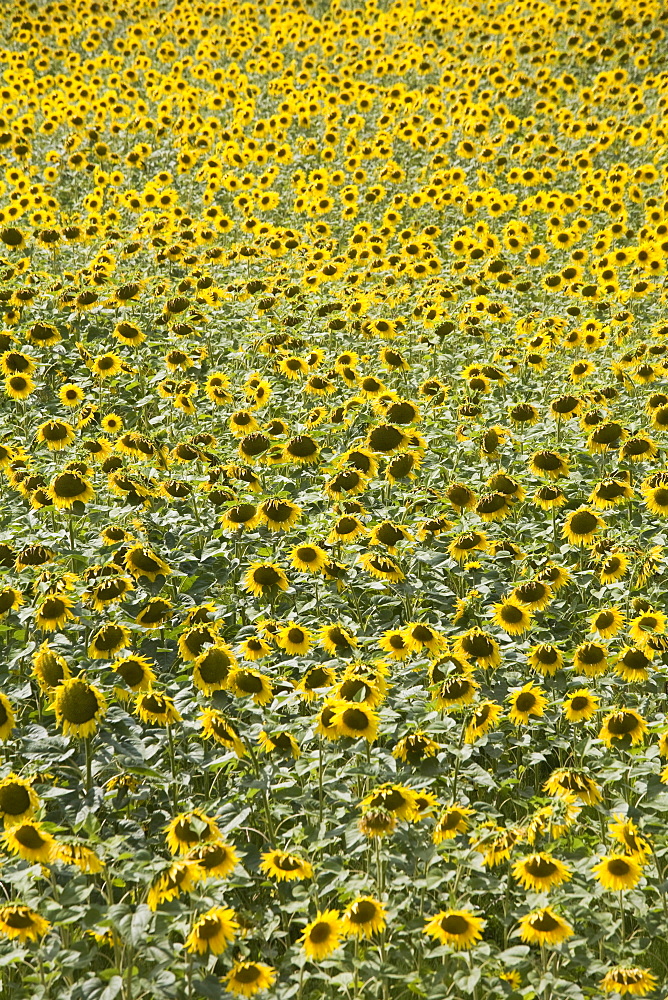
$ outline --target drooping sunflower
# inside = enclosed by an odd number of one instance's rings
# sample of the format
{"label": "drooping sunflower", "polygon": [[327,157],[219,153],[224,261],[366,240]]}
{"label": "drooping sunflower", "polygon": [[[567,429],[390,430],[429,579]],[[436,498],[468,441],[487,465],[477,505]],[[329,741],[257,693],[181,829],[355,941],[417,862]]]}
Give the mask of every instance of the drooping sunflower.
{"label": "drooping sunflower", "polygon": [[383,809],[400,818],[409,821],[414,818],[416,811],[416,795],[410,788],[396,784],[386,783],[372,790],[361,802],[362,809],[366,811],[374,809]]}
{"label": "drooping sunflower", "polygon": [[440,912],[427,921],[423,933],[456,950],[468,950],[482,938],[482,932],[485,922],[482,918],[475,916],[473,912],[467,909],[450,909]]}
{"label": "drooping sunflower", "polygon": [[227,983],[226,990],[235,994],[248,997],[259,991],[270,988],[275,980],[276,972],[272,967],[263,963],[250,961],[235,962],[233,967],[225,977]]}
{"label": "drooping sunflower", "polygon": [[458,535],[448,546],[448,551],[451,557],[460,563],[465,561],[470,558],[473,552],[478,551],[487,551],[489,544],[487,537],[481,532],[473,530]]}
{"label": "drooping sunflower", "polygon": [[613,822],[608,823],[609,834],[623,846],[628,853],[635,857],[642,863],[652,851],[652,843],[641,835],[638,827],[631,819],[620,814],[615,814]]}
{"label": "drooping sunflower", "polygon": [[629,995],[642,997],[652,992],[658,984],[657,977],[644,968],[623,966],[616,966],[609,970],[600,982],[600,987],[604,992],[619,994],[620,996]]}
{"label": "drooping sunflower", "polygon": [[184,947],[189,952],[203,954],[210,952],[215,955],[222,953],[229,943],[233,941],[239,928],[234,910],[218,906],[214,906],[199,917],[194,923],[191,931],[186,940]]}
{"label": "drooping sunflower", "polygon": [[589,619],[592,630],[604,639],[613,637],[624,627],[625,619],[624,615],[617,606],[604,608],[594,613]]}
{"label": "drooping sunflower", "polygon": [[37,441],[46,445],[49,450],[54,451],[61,450],[72,444],[76,437],[76,432],[72,425],[65,421],[57,420],[50,420],[40,425],[37,430],[36,435]]}
{"label": "drooping sunflower", "polygon": [[64,734],[82,738],[93,735],[106,712],[106,700],[101,691],[81,677],[74,677],[62,681],[56,689],[54,704],[57,724],[62,728]]}
{"label": "drooping sunflower", "polygon": [[606,672],[608,665],[608,649],[605,644],[593,642],[586,642],[580,644],[574,652],[574,669],[576,673],[581,673],[590,678],[602,676]]}
{"label": "drooping sunflower", "polygon": [[320,644],[325,651],[333,655],[341,656],[345,656],[351,653],[353,649],[357,648],[358,642],[353,633],[339,623],[330,623],[332,624],[322,626],[318,634]]}
{"label": "drooping sunflower", "polygon": [[545,907],[531,912],[520,919],[520,936],[522,940],[530,944],[548,945],[559,944],[573,935],[574,931],[572,925],[558,914],[550,907]]}

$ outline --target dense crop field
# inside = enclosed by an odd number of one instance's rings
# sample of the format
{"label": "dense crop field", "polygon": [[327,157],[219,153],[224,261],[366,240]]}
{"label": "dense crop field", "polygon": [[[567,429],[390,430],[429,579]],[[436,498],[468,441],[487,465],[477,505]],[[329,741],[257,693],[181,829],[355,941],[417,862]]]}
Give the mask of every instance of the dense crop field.
{"label": "dense crop field", "polygon": [[0,70],[0,976],[2,1000],[218,1000],[231,994],[301,1000],[665,997],[668,980],[668,607],[668,288],[668,76],[665,5],[657,0],[492,0],[204,2],[10,2],[3,4]]}

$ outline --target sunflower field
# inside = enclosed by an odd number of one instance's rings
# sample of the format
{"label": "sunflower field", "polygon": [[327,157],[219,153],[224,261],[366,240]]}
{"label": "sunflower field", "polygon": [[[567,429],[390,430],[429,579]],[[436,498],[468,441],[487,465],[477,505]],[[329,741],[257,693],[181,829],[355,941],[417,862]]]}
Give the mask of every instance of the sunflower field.
{"label": "sunflower field", "polygon": [[235,995],[283,1000],[575,1000],[668,995],[668,52],[668,7],[655,0],[11,0],[0,8],[0,987],[2,1000],[218,1000]]}

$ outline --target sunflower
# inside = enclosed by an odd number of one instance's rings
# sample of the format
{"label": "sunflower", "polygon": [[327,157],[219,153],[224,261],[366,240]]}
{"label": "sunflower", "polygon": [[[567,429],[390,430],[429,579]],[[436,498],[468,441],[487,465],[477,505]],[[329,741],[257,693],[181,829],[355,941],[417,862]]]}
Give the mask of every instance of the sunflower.
{"label": "sunflower", "polygon": [[287,442],[282,451],[282,457],[284,461],[291,464],[302,465],[317,464],[320,458],[320,449],[315,439],[309,435],[301,434],[292,438]]}
{"label": "sunflower", "polygon": [[641,715],[632,709],[622,708],[610,712],[605,716],[598,736],[610,749],[615,742],[623,742],[636,745],[642,742],[647,731],[647,724]]}
{"label": "sunflower", "polygon": [[278,850],[264,852],[261,856],[260,870],[280,882],[285,881],[303,880],[313,877],[313,870],[311,864],[299,856],[291,853]]}
{"label": "sunflower", "polygon": [[408,622],[404,628],[404,633],[407,641],[412,650],[418,652],[426,648],[433,656],[437,656],[442,653],[447,644],[444,636],[434,628],[426,623],[422,622]]}
{"label": "sunflower", "polygon": [[514,877],[522,884],[525,889],[536,892],[543,892],[560,885],[571,878],[571,870],[559,860],[550,855],[542,853],[537,853],[520,858],[513,866],[512,871]]}
{"label": "sunflower", "polygon": [[404,786],[386,783],[373,790],[361,801],[361,808],[366,811],[376,809],[382,809],[387,811],[399,818],[410,821],[414,818],[416,811],[416,795],[412,790]]}
{"label": "sunflower", "polygon": [[[151,689],[156,680],[156,674],[152,667],[152,662],[147,656],[131,655],[114,662],[114,670],[123,680],[132,692],[144,691]],[[123,699],[130,695],[122,689],[116,688],[117,695]]]}
{"label": "sunflower", "polygon": [[423,760],[436,755],[441,748],[440,744],[429,737],[427,733],[420,731],[416,731],[408,734],[397,742],[392,752],[394,757],[412,765],[416,766]]}
{"label": "sunflower", "polygon": [[579,645],[574,653],[574,669],[577,673],[581,673],[590,678],[594,678],[602,675],[606,672],[608,665],[608,648],[604,644],[593,642],[586,642]]}
{"label": "sunflower", "polygon": [[624,627],[625,617],[618,607],[615,606],[599,610],[592,615],[589,620],[592,631],[597,633],[604,639],[613,637]]}
{"label": "sunflower", "polygon": [[653,651],[651,647],[647,646],[643,649],[633,646],[625,645],[619,651],[614,662],[614,669],[616,673],[629,683],[642,683],[647,680],[652,662]]}
{"label": "sunflower", "polygon": [[150,549],[140,544],[136,544],[126,551],[124,558],[125,566],[130,574],[137,579],[145,577],[154,583],[159,575],[168,576],[172,571],[166,562],[165,562]]}
{"label": "sunflower", "polygon": [[16,610],[23,605],[23,594],[18,590],[12,587],[5,587],[0,592],[0,618],[4,617],[8,613],[13,610]]}
{"label": "sunflower", "polygon": [[476,495],[466,484],[459,482],[454,482],[445,491],[445,495],[452,506],[460,512],[471,509],[475,506],[477,499]]}
{"label": "sunflower", "polygon": [[51,420],[42,424],[37,428],[36,437],[37,441],[46,445],[49,450],[54,451],[61,450],[70,445],[76,439],[76,433],[72,425],[65,421]]}
{"label": "sunflower", "polygon": [[458,835],[465,832],[469,826],[469,817],[476,814],[474,809],[458,805],[452,805],[445,808],[437,818],[432,835],[433,842],[437,845],[446,840],[454,839]]}
{"label": "sunflower", "polygon": [[453,652],[467,660],[474,660],[479,667],[497,667],[501,662],[500,647],[494,638],[488,633],[478,628],[473,628],[464,633],[455,640]]}
{"label": "sunflower", "polygon": [[214,819],[198,809],[193,809],[187,812],[181,813],[174,817],[165,828],[166,839],[168,848],[173,855],[179,854],[184,855],[201,845],[219,841],[221,837],[220,831]]}
{"label": "sunflower", "polygon": [[265,501],[259,508],[259,515],[269,529],[273,531],[286,531],[293,527],[301,517],[302,511],[299,506],[288,501],[277,498],[272,498]]}
{"label": "sunflower", "polygon": [[489,544],[487,537],[481,532],[473,530],[458,535],[448,546],[448,552],[452,558],[461,563],[469,559],[474,551],[487,551]]}
{"label": "sunflower", "polygon": [[532,616],[530,612],[526,607],[507,599],[493,605],[494,612],[493,617],[493,621],[509,635],[519,635],[526,631],[531,625],[532,621]]}
{"label": "sunflower", "polygon": [[0,816],[3,820],[5,827],[18,824],[32,816],[39,806],[39,799],[29,780],[22,778],[13,772],[0,779]]}
{"label": "sunflower", "polygon": [[641,649],[646,650],[651,639],[655,635],[661,635],[665,634],[668,619],[664,613],[659,611],[648,610],[637,616],[630,621],[628,626],[629,634],[637,646]]}
{"label": "sunflower", "polygon": [[130,646],[131,640],[130,632],[126,627],[113,622],[108,622],[95,632],[88,646],[88,655],[94,659],[111,659],[121,650]]}
{"label": "sunflower", "polygon": [[597,864],[593,866],[592,872],[604,888],[617,891],[633,888],[643,876],[641,864],[632,856],[617,854],[611,854],[606,856]]}
{"label": "sunflower", "polygon": [[142,607],[135,617],[135,622],[142,628],[147,629],[153,629],[161,627],[168,618],[172,608],[171,602],[163,598],[158,597],[150,599],[147,604]]}
{"label": "sunflower", "polygon": [[520,936],[522,940],[530,944],[548,945],[559,944],[573,935],[574,931],[570,923],[560,916],[550,907],[543,908],[533,911],[520,919]]}
{"label": "sunflower", "polygon": [[64,734],[80,738],[92,735],[96,730],[100,721],[106,713],[106,699],[99,689],[79,676],[61,681],[56,690],[54,706],[57,724],[62,728]]}
{"label": "sunflower", "polygon": [[11,703],[5,694],[0,691],[0,740],[6,742],[15,726],[15,715]]}
{"label": "sunflower", "polygon": [[49,833],[45,831],[40,823],[29,820],[25,820],[5,828],[5,832],[3,836],[4,844],[9,851],[25,860],[47,864],[52,860],[56,847],[56,841]]}
{"label": "sunflower", "polygon": [[528,659],[529,664],[543,676],[553,676],[563,665],[564,660],[563,655],[559,649],[552,644],[539,644],[534,646],[529,650]]}
{"label": "sunflower", "polygon": [[299,683],[297,689],[306,701],[311,701],[316,697],[318,692],[333,685],[336,681],[336,673],[332,668],[328,668],[316,665],[310,668]]}
{"label": "sunflower", "polygon": [[338,948],[344,935],[344,926],[338,910],[328,910],[323,912],[318,911],[316,918],[305,926],[300,939],[306,957],[317,962],[327,957]]}
{"label": "sunflower", "polygon": [[36,941],[47,933],[51,925],[49,921],[41,917],[36,911],[25,905],[11,904],[0,908],[0,934],[10,939],[18,939],[18,943],[22,945],[31,940]]}
{"label": "sunflower", "polygon": [[245,755],[245,747],[238,734],[234,728],[221,712],[215,709],[205,709],[199,720],[204,736],[213,739],[221,745],[233,751],[238,758]]}
{"label": "sunflower", "polygon": [[258,671],[241,667],[231,670],[228,679],[228,689],[237,697],[251,697],[255,704],[262,705],[268,704],[273,700],[274,694],[271,682],[265,675]]}
{"label": "sunflower", "polygon": [[512,693],[509,698],[511,709],[509,713],[509,719],[517,725],[528,725],[531,717],[543,717],[547,701],[540,688],[529,682],[520,689]]}
{"label": "sunflower", "polygon": [[614,993],[623,996],[627,994],[642,997],[653,991],[658,984],[657,977],[645,969],[637,967],[616,966],[609,970],[600,982],[600,988],[607,993]]}
{"label": "sunflower", "polygon": [[469,910],[461,910],[449,909],[440,912],[427,921],[422,933],[431,936],[444,945],[448,945],[455,950],[468,950],[482,938],[481,931],[485,924],[484,920],[476,916]]}
{"label": "sunflower", "polygon": [[612,552],[603,559],[599,565],[599,576],[601,583],[606,584],[614,583],[621,579],[626,573],[628,568],[628,558],[623,552]]}
{"label": "sunflower", "polygon": [[560,507],[565,504],[567,499],[565,494],[560,488],[555,486],[546,485],[539,488],[533,495],[534,501],[539,508],[546,511]]}
{"label": "sunflower", "polygon": [[44,631],[54,631],[59,629],[69,620],[73,621],[77,620],[71,609],[75,602],[65,595],[52,595],[46,597],[38,607],[35,617],[35,624]]}
{"label": "sunflower", "polygon": [[391,629],[385,631],[382,636],[378,639],[378,645],[382,651],[386,653],[394,660],[403,661],[411,654],[412,650],[404,635],[403,629]]}
{"label": "sunflower", "polygon": [[287,577],[282,569],[273,562],[253,562],[243,577],[243,588],[258,597],[264,597],[274,594],[277,588],[283,591],[287,590],[289,585]]}
{"label": "sunflower", "polygon": [[572,545],[588,546],[594,543],[596,533],[605,526],[605,522],[593,511],[584,505],[568,514],[562,529],[562,536]]}
{"label": "sunflower", "polygon": [[326,481],[323,488],[326,495],[334,499],[339,499],[346,494],[352,496],[364,492],[368,484],[368,479],[364,474],[357,470],[352,468],[344,468]]}
{"label": "sunflower", "polygon": [[253,635],[244,640],[240,644],[240,651],[242,658],[248,661],[255,661],[261,659],[266,656],[271,652],[271,646],[261,636]]}
{"label": "sunflower", "polygon": [[351,514],[344,514],[334,522],[327,540],[329,545],[334,545],[341,542],[348,542],[352,541],[359,536],[364,534],[368,531],[362,521],[357,517]]}
{"label": "sunflower", "polygon": [[648,840],[640,835],[638,827],[632,820],[620,814],[615,814],[613,822],[609,823],[608,827],[610,835],[622,845],[628,853],[635,857],[642,863],[652,851],[652,845]]}
{"label": "sunflower", "polygon": [[333,655],[341,655],[345,656],[358,646],[358,642],[354,635],[339,623],[332,623],[321,627],[318,634],[320,644],[325,651]]}
{"label": "sunflower", "polygon": [[13,374],[5,378],[5,393],[12,399],[24,400],[28,398],[35,389],[36,385],[32,378],[28,375],[20,374]]}
{"label": "sunflower", "polygon": [[585,688],[580,688],[573,692],[566,698],[562,704],[563,713],[569,722],[574,722],[587,721],[595,715],[599,707],[599,703],[598,698]]}
{"label": "sunflower", "polygon": [[146,691],[140,691],[135,701],[135,711],[143,722],[158,725],[167,725],[181,721],[181,715],[176,709],[171,698],[151,689]]}
{"label": "sunflower", "polygon": [[228,992],[247,997],[259,991],[270,988],[275,981],[276,973],[273,968],[263,963],[250,961],[236,962],[233,967],[225,977],[227,984],[226,988]]}
{"label": "sunflower", "polygon": [[185,942],[184,946],[186,951],[203,955],[209,952],[215,955],[222,953],[229,943],[233,941],[239,928],[234,910],[218,906],[214,906],[199,917],[194,923],[192,929]]}
{"label": "sunflower", "polygon": [[405,579],[404,573],[396,563],[387,556],[380,555],[372,553],[361,553],[358,559],[359,563],[369,574],[377,579],[387,582],[399,582]]}
{"label": "sunflower", "polygon": [[465,732],[465,743],[471,744],[481,737],[487,734],[491,729],[495,728],[503,711],[501,706],[491,701],[483,701],[475,710]]}
{"label": "sunflower", "polygon": [[554,770],[544,784],[542,788],[550,794],[567,802],[578,797],[587,805],[596,805],[602,798],[600,789],[596,782],[583,771],[572,768],[559,768]]}
{"label": "sunflower", "polygon": [[305,655],[311,647],[312,639],[311,633],[307,630],[293,623],[289,623],[279,630],[276,636],[276,644],[287,653],[299,655]]}
{"label": "sunflower", "polygon": [[225,878],[230,875],[239,862],[239,857],[234,848],[230,845],[221,840],[217,839],[209,843],[202,844],[194,848],[188,855],[188,861],[191,865],[191,873],[193,880],[198,881],[212,877],[219,878]]}
{"label": "sunflower", "polygon": [[377,713],[371,708],[361,703],[349,702],[338,700],[331,706],[333,710],[329,725],[340,736],[345,736],[355,739],[363,738],[370,743],[377,739],[379,721]]}
{"label": "sunflower", "polygon": [[345,934],[352,936],[370,938],[374,933],[382,931],[386,925],[386,913],[383,904],[371,896],[365,896],[359,898],[349,905],[342,916],[342,926]]}
{"label": "sunflower", "polygon": [[153,912],[163,903],[177,898],[180,893],[190,891],[193,885],[195,865],[190,861],[184,862],[178,861],[173,863],[154,880],[148,892],[147,899],[147,904]]}

